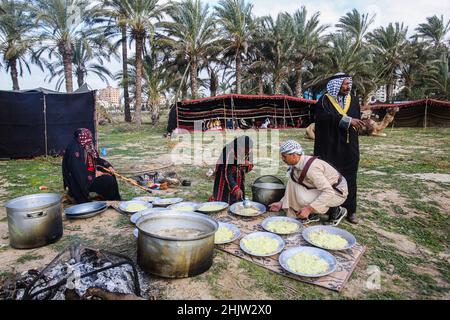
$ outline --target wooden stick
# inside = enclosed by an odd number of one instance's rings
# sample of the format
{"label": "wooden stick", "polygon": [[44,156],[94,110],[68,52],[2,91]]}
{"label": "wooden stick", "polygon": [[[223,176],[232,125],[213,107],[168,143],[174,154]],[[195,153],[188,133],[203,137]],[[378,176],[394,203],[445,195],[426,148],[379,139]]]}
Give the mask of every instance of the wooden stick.
{"label": "wooden stick", "polygon": [[152,193],[152,191],[151,190],[147,188],[142,186],[135,181],[131,179],[125,177],[116,172],[113,172],[110,170],[101,166],[98,166],[99,168],[104,170],[109,173],[123,180],[134,186],[139,188],[147,192]]}

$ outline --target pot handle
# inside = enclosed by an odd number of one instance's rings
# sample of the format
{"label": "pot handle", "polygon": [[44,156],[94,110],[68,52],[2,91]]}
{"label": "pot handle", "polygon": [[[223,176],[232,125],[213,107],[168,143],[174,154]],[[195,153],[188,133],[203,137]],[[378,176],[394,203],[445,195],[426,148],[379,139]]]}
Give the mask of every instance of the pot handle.
{"label": "pot handle", "polygon": [[47,212],[45,211],[40,211],[42,212],[27,213],[26,216],[28,219],[33,219],[42,218],[46,216],[47,216]]}

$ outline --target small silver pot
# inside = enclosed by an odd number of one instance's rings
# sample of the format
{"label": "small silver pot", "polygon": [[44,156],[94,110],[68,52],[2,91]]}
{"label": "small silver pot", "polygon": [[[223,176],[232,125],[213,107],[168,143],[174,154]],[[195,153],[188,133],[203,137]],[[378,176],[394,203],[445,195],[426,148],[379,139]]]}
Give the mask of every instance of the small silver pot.
{"label": "small silver pot", "polygon": [[278,202],[284,197],[286,188],[282,180],[274,176],[263,176],[255,181],[253,185],[252,184],[253,201],[264,205],[267,207],[274,203]]}
{"label": "small silver pot", "polygon": [[[139,231],[137,250],[137,261],[139,266],[146,272],[158,276],[166,278],[185,278],[195,276],[205,272],[212,266],[214,249],[214,236],[219,227],[217,222],[205,215],[187,212],[163,211],[147,215],[142,217],[138,220],[136,225]],[[202,234],[188,239],[181,237],[160,235],[160,231],[174,229],[197,230]]]}
{"label": "small silver pot", "polygon": [[10,244],[12,248],[21,249],[29,249],[41,247],[55,242],[61,238],[63,234],[62,209],[61,202],[61,197],[57,194],[37,194],[20,197],[9,201],[5,204],[7,212]]}

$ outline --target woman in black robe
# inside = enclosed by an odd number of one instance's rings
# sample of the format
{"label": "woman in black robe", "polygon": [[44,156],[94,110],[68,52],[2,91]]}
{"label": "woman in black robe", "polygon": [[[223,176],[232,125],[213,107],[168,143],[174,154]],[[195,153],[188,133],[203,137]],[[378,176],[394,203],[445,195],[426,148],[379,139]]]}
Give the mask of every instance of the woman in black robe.
{"label": "woman in black robe", "polygon": [[347,200],[343,205],[348,211],[348,220],[353,223],[357,223],[356,213],[357,205],[357,174],[360,160],[359,139],[357,128],[362,126],[360,106],[358,99],[350,94],[352,87],[352,78],[343,74],[338,74],[331,78],[327,88],[327,93],[320,98],[316,106],[315,117],[316,128],[315,133],[315,149],[314,154],[335,167],[346,179],[348,183],[349,193]]}
{"label": "woman in black robe", "polygon": [[247,136],[243,136],[236,139],[224,148],[216,166],[213,194],[210,198],[210,202],[217,201],[222,202],[226,202],[231,205],[238,202],[242,201],[245,193],[245,174],[252,171],[253,167],[252,162],[253,162],[252,155],[253,141]]}
{"label": "woman in black robe", "polygon": [[65,150],[62,166],[64,189],[68,191],[68,195],[73,198],[78,204],[90,202],[89,193],[96,193],[103,200],[121,200],[116,178],[98,168],[100,166],[113,171],[112,165],[105,160],[100,158],[98,153],[93,144],[92,132],[88,129],[78,129],[74,134],[73,139]]}

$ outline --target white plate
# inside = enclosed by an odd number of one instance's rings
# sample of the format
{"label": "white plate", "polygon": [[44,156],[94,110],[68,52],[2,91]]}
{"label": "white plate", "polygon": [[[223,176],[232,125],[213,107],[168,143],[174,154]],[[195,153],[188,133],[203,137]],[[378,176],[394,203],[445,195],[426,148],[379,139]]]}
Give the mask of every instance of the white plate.
{"label": "white plate", "polygon": [[[240,244],[240,248],[245,252],[248,254],[259,257],[269,257],[277,254],[283,251],[285,247],[285,243],[283,239],[279,236],[275,234],[266,232],[256,232],[251,234],[250,234],[241,239]],[[276,250],[273,252],[268,254],[262,255],[254,253],[249,249],[245,246],[244,241],[246,239],[258,238],[262,236],[274,239],[278,242],[278,246]]]}
{"label": "white plate", "polygon": [[[269,232],[281,235],[289,235],[294,234],[300,232],[302,228],[302,224],[297,220],[293,218],[287,217],[271,217],[264,220],[261,225],[263,228],[265,230]],[[296,225],[297,226],[297,230],[293,232],[289,233],[281,233],[273,231],[268,228],[268,224],[273,221],[285,221],[290,222]]]}
{"label": "white plate", "polygon": [[153,202],[153,205],[159,207],[167,207],[184,201],[184,199],[180,198],[161,198]]}
{"label": "white plate", "polygon": [[[205,214],[213,214],[221,212],[229,208],[229,204],[225,202],[207,202],[205,203],[200,204],[196,211]],[[223,207],[221,209],[213,210],[206,210],[208,206],[219,206]]]}
{"label": "white plate", "polygon": [[252,215],[245,215],[240,213],[243,208],[244,210],[244,207],[243,202],[239,202],[234,204],[230,207],[230,211],[234,214],[242,217],[249,218],[253,218],[258,217],[266,213],[267,211],[267,207],[262,204],[255,202],[251,201],[249,202],[251,206],[252,207],[259,210],[258,214]]}
{"label": "white plate", "polygon": [[128,206],[132,204],[136,204],[141,205],[145,207],[146,208],[142,210],[138,210],[141,211],[146,210],[152,208],[152,204],[148,203],[148,202],[132,200],[132,201],[121,202],[119,205],[119,209],[124,212],[129,214],[133,214],[139,211],[129,211],[127,208]]}
{"label": "white plate", "polygon": [[131,200],[140,201],[142,201],[151,203],[155,201],[160,199],[159,197],[151,196],[141,196],[143,197],[138,197]]}
{"label": "white plate", "polygon": [[[314,227],[310,227],[303,230],[302,235],[305,240],[313,246],[321,248],[325,250],[336,251],[342,251],[350,249],[355,246],[356,242],[356,238],[350,233],[342,229],[336,227],[328,226],[312,226]],[[342,237],[347,240],[348,244],[345,248],[339,249],[332,249],[323,247],[316,244],[312,242],[310,238],[310,234],[314,232],[318,232],[319,231],[324,231],[331,234],[338,235]]]}
{"label": "white plate", "polygon": [[[166,209],[169,209],[175,211],[184,211],[195,212],[199,206],[199,204],[194,202],[181,202],[173,205],[171,205]],[[188,207],[189,205],[190,209],[188,210],[181,210],[177,208],[184,207],[184,206]]]}
{"label": "white plate", "polygon": [[215,242],[216,245],[221,245],[231,243],[238,239],[241,235],[241,232],[238,227],[232,224],[228,223],[219,222],[219,228],[222,227],[224,227],[228,229],[232,232],[233,232],[233,238],[227,241],[223,242]]}
{"label": "white plate", "polygon": [[[279,262],[282,268],[287,271],[293,274],[304,277],[316,278],[325,276],[330,274],[336,271],[337,267],[337,261],[335,257],[328,252],[324,250],[312,247],[298,247],[292,248],[287,250],[281,254],[279,258]],[[298,273],[290,269],[288,265],[288,261],[297,254],[303,252],[304,252],[318,256],[327,262],[329,267],[327,271],[323,273],[311,275],[312,274],[306,274]]]}

